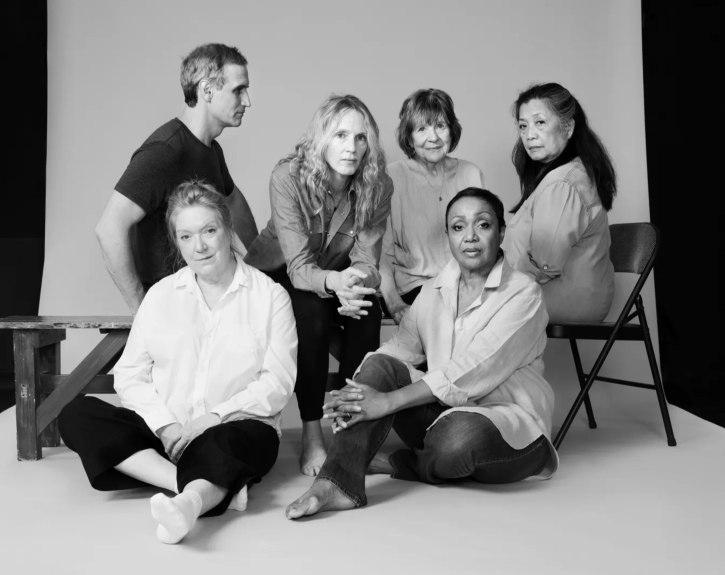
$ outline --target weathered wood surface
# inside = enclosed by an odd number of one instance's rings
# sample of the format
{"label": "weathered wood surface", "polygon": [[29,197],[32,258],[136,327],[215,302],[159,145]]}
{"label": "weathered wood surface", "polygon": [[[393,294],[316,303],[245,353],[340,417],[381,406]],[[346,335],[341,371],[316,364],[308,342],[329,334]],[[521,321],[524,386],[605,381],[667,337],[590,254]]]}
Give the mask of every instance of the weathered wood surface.
{"label": "weathered wood surface", "polygon": [[[53,334],[59,332],[63,332],[63,339],[65,339],[65,330],[54,330],[50,332],[41,332],[40,342],[41,346],[39,350],[39,361],[41,382],[40,386],[41,392],[41,403],[46,400],[50,393],[44,390],[42,384],[43,373],[52,376],[60,373],[60,359],[61,343],[59,341],[52,344],[43,346],[43,334],[48,333]],[[41,447],[56,447],[60,445],[60,437],[57,419],[54,419],[46,428],[41,431]]]}
{"label": "weathered wood surface", "polygon": [[130,329],[132,324],[133,318],[130,316],[12,316],[0,319],[0,329],[61,329],[65,328],[80,329],[109,329],[113,330],[120,329]]}
{"label": "weathered wood surface", "polygon": [[36,420],[36,405],[42,400],[39,379],[40,364],[38,351],[40,336],[39,331],[15,331],[14,335],[14,350],[16,397],[17,442],[17,458],[21,461],[32,461],[42,458],[41,439],[38,432]]}
{"label": "weathered wood surface", "polygon": [[[88,394],[115,394],[114,383],[114,376],[105,374],[96,376],[87,384],[81,393]],[[58,388],[63,386],[69,376],[62,374],[57,375],[51,374],[42,374],[40,378],[43,393],[49,395]]]}
{"label": "weathered wood surface", "polygon": [[42,430],[55,419],[63,408],[73,399],[110,363],[120,354],[124,347],[128,338],[128,330],[118,330],[108,334],[94,349],[66,378],[64,384],[53,392],[37,410],[37,430]]}

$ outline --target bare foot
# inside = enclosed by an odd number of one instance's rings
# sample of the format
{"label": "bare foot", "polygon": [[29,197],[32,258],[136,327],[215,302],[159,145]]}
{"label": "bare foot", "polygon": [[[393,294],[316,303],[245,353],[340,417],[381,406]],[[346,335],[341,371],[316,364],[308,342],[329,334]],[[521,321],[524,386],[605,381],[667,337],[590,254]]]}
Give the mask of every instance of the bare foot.
{"label": "bare foot", "polygon": [[379,451],[374,456],[366,471],[366,474],[385,474],[389,475],[393,473],[393,469],[389,462],[389,454]]}
{"label": "bare foot", "polygon": [[310,515],[325,511],[346,510],[355,508],[354,502],[341,493],[331,482],[324,480],[320,480],[314,482],[310,489],[299,498],[287,507],[286,512],[287,519],[296,519],[303,516]]}
{"label": "bare foot", "polygon": [[302,453],[299,460],[301,473],[308,476],[316,476],[324,463],[326,458],[326,447],[321,427],[320,420],[316,421],[303,421]]}

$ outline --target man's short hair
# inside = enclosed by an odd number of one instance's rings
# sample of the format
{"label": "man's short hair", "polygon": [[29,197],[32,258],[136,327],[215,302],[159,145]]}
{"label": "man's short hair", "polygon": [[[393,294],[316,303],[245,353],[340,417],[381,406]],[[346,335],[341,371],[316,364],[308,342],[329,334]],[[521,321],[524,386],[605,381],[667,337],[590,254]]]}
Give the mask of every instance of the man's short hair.
{"label": "man's short hair", "polygon": [[197,90],[199,83],[203,80],[208,80],[217,89],[221,89],[225,84],[224,69],[225,65],[229,64],[247,66],[247,60],[236,47],[231,47],[221,44],[206,44],[196,48],[182,60],[180,79],[186,104],[190,107],[194,107],[198,102]]}

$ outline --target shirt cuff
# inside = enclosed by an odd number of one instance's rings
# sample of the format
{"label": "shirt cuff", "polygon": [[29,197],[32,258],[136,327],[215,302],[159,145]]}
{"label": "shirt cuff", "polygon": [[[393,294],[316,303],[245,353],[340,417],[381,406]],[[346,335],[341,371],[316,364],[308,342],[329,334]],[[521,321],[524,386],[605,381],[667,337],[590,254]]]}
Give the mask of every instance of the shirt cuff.
{"label": "shirt cuff", "polygon": [[434,396],[446,405],[453,407],[459,407],[465,405],[468,400],[468,394],[463,390],[452,384],[441,370],[434,370],[427,373],[421,378],[429,387]]}
{"label": "shirt cuff", "polygon": [[179,423],[171,411],[164,407],[150,414],[143,417],[143,418],[150,430],[152,430],[158,437],[157,431],[161,428],[174,423]]}
{"label": "shirt cuff", "polygon": [[315,292],[318,295],[323,298],[328,298],[333,297],[325,290],[325,281],[331,270],[315,269],[310,282]]}

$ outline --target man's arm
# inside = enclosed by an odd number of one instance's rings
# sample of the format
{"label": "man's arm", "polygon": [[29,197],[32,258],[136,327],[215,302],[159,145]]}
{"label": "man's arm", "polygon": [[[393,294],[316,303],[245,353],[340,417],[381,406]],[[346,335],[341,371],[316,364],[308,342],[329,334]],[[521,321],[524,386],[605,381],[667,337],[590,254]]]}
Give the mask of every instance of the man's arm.
{"label": "man's arm", "polygon": [[258,231],[253,214],[246,200],[240,190],[235,186],[233,192],[225,199],[230,210],[235,231],[248,251],[254,239],[258,236]]}
{"label": "man's arm", "polygon": [[105,264],[111,276],[125,300],[133,315],[135,315],[145,295],[144,290],[134,264],[129,235],[131,227],[137,224],[146,215],[144,210],[135,203],[117,191],[113,191],[108,203],[95,229],[96,236],[99,242]]}

